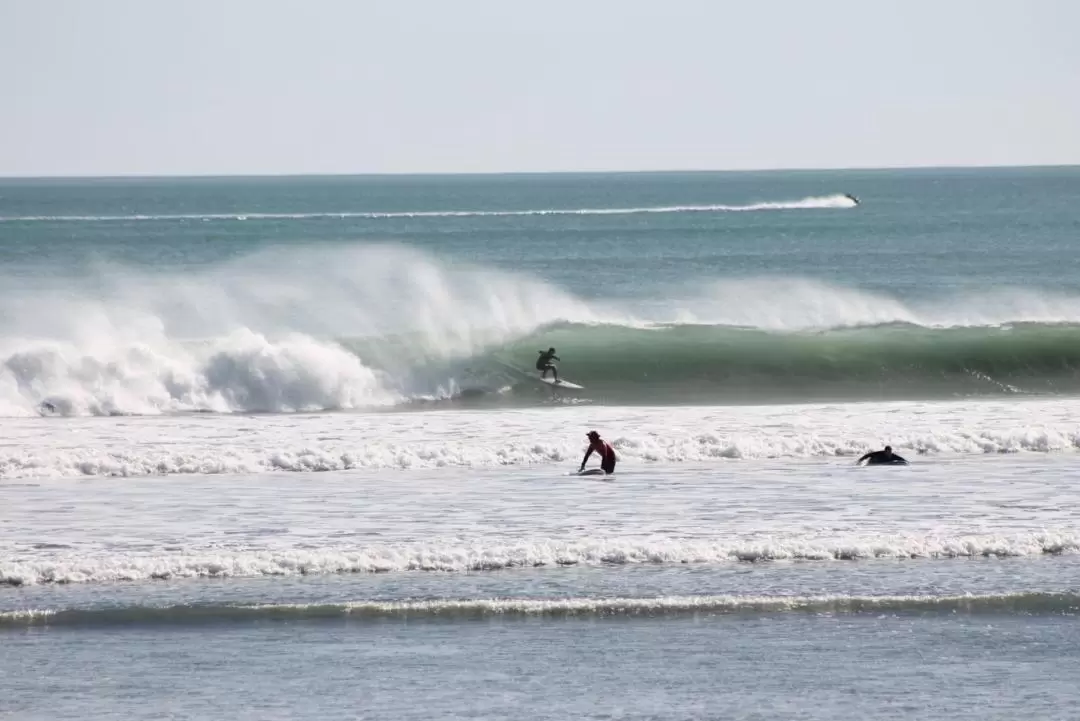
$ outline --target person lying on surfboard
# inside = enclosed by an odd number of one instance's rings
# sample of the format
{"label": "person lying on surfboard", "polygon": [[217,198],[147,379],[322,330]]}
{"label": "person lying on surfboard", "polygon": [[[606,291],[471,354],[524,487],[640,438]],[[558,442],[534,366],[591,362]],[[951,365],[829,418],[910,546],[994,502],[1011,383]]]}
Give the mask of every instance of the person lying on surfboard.
{"label": "person lying on surfboard", "polygon": [[610,475],[614,473],[617,459],[614,449],[610,444],[602,440],[599,434],[595,431],[591,431],[586,435],[590,442],[578,473],[584,472],[585,465],[591,455],[595,450],[601,458],[601,468],[605,474]]}
{"label": "person lying on surfboard", "polygon": [[539,356],[535,368],[541,371],[541,379],[545,378],[548,370],[552,371],[556,383],[559,382],[558,373],[555,365],[550,361],[555,360],[561,360],[556,354],[556,349],[553,346],[546,351],[539,351]]}
{"label": "person lying on surfboard", "polygon": [[857,465],[865,461],[870,465],[888,464],[891,465],[907,465],[908,461],[902,457],[892,452],[892,447],[887,445],[883,450],[879,451],[870,452],[861,457],[856,463]]}

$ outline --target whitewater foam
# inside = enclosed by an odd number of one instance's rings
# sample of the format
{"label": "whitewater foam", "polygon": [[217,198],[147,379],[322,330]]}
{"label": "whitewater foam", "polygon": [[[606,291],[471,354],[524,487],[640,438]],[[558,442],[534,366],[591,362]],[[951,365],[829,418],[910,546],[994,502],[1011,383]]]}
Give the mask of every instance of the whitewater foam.
{"label": "whitewater foam", "polygon": [[[105,293],[76,285],[62,294],[41,290],[38,296],[18,294],[6,299],[15,311],[0,320],[0,413],[35,416],[43,406],[65,415],[145,414],[188,411],[259,411],[280,412],[347,409],[376,406],[452,392],[458,382],[451,368],[424,369],[434,360],[463,359],[558,319],[587,323],[615,319],[544,283],[498,271],[445,264],[417,251],[396,246],[368,246],[346,249],[270,250],[204,273],[164,278],[115,267],[100,270],[110,282]],[[339,339],[346,337],[387,340],[346,351]]]}
{"label": "whitewater foam", "polygon": [[241,330],[194,349],[168,340],[115,347],[89,355],[71,343],[35,343],[9,356],[0,370],[0,387],[7,387],[3,405],[24,415],[38,414],[42,408],[65,415],[151,414],[197,410],[225,412],[237,410],[286,412],[345,409],[393,404],[398,398],[384,388],[377,373],[363,365],[359,358],[332,343],[324,343],[298,334],[272,340],[261,334]]}
{"label": "whitewater foam", "polygon": [[148,221],[223,220],[228,221],[354,218],[365,219],[550,216],[569,215],[620,215],[725,212],[743,212],[779,210],[842,209],[854,207],[858,204],[846,195],[815,196],[789,201],[769,201],[740,205],[722,204],[595,208],[562,208],[503,210],[400,211],[394,212],[361,211],[280,213],[241,212],[231,213],[138,214],[116,215],[0,216],[0,222],[125,222]]}
{"label": "whitewater foam", "polygon": [[106,557],[59,554],[44,560],[7,560],[0,562],[0,583],[12,586],[201,578],[219,578],[401,572],[477,572],[509,569],[585,565],[682,564],[782,561],[823,561],[877,559],[1012,557],[1077,552],[1080,548],[1080,536],[1072,534],[1017,534],[1010,536],[989,535],[958,537],[896,537],[854,538],[839,542],[791,539],[766,542],[699,541],[684,539],[603,539],[572,541],[546,539],[510,544],[489,541],[447,545],[377,545],[356,549],[327,548],[316,550],[287,549],[252,551],[226,549],[157,555],[116,554]]}
{"label": "whitewater foam", "polygon": [[1080,431],[1071,401],[1039,401],[747,406],[716,409],[705,407],[549,407],[468,412],[452,411],[264,417],[257,422],[242,415],[145,418],[130,424],[119,437],[110,426],[90,420],[65,419],[61,424],[40,417],[9,421],[4,428],[10,447],[0,451],[0,479],[63,477],[342,471],[357,469],[435,469],[522,466],[544,467],[578,460],[582,451],[580,427],[603,428],[624,465],[645,466],[668,463],[708,465],[769,459],[852,459],[886,442],[911,457],[1048,453],[1071,454],[1080,449]]}
{"label": "whitewater foam", "polygon": [[828,330],[902,324],[927,328],[992,328],[1016,324],[1080,324],[1080,295],[1004,287],[992,291],[914,300],[902,300],[884,293],[837,285],[806,278],[762,277],[710,281],[691,295],[679,290],[679,306],[670,319],[680,323],[753,328],[775,331]]}

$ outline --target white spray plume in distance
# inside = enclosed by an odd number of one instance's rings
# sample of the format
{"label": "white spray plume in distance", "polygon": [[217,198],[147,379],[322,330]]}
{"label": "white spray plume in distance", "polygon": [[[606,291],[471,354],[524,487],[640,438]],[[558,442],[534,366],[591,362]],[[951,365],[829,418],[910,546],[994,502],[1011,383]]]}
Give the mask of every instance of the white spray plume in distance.
{"label": "white spray plume in distance", "polygon": [[418,250],[397,245],[328,246],[268,249],[177,284],[171,296],[159,301],[152,292],[140,292],[139,304],[150,298],[153,311],[174,332],[189,336],[217,335],[223,328],[245,327],[306,333],[321,337],[378,337],[410,335],[419,337],[430,352],[440,355],[466,355],[490,343],[501,341],[553,321],[596,322],[605,319],[586,303],[555,287],[526,276],[439,259]]}
{"label": "white spray plume in distance", "polygon": [[1037,290],[1013,288],[908,301],[880,293],[803,278],[761,277],[706,282],[698,293],[689,299],[674,302],[673,322],[747,327],[776,331],[820,330],[900,323],[933,328],[966,327],[993,327],[1016,323],[1080,323],[1080,296]]}

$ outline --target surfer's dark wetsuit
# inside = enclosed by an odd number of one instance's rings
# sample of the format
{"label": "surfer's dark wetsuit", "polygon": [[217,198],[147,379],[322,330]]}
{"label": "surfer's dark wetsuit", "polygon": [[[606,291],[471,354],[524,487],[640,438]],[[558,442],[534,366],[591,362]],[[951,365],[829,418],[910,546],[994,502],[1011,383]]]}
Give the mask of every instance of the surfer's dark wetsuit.
{"label": "surfer's dark wetsuit", "polygon": [[617,459],[615,452],[610,444],[602,440],[596,431],[590,431],[587,435],[590,441],[590,445],[585,454],[579,472],[584,469],[586,462],[594,451],[598,453],[601,457],[601,468],[605,473],[610,475],[614,473]]}
{"label": "surfer's dark wetsuit", "polygon": [[552,370],[555,381],[559,380],[556,366],[550,362],[553,360],[561,360],[555,353],[555,348],[551,347],[546,351],[539,351],[539,356],[535,366],[537,370],[541,371],[541,378],[545,377],[548,370]]}
{"label": "surfer's dark wetsuit", "polygon": [[907,465],[908,461],[902,457],[892,452],[891,446],[886,446],[883,450],[879,451],[870,452],[861,457],[857,462],[857,465],[865,461],[870,465]]}

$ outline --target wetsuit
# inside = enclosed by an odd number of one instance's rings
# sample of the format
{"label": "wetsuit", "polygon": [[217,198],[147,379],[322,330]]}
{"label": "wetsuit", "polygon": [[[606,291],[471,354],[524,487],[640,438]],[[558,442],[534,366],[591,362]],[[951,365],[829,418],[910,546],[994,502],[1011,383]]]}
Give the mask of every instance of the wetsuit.
{"label": "wetsuit", "polygon": [[867,453],[856,462],[861,463],[865,460],[868,465],[879,465],[883,464],[894,465],[907,465],[908,461],[902,457],[890,451],[881,450]]}
{"label": "wetsuit", "polygon": [[557,379],[557,371],[555,367],[551,362],[553,360],[560,360],[557,355],[549,351],[541,351],[535,366],[537,370],[542,371],[542,376],[545,375],[547,370],[553,370]]}
{"label": "wetsuit", "polygon": [[594,451],[600,455],[601,459],[601,468],[605,473],[610,474],[614,473],[617,459],[615,452],[610,444],[600,439],[592,440],[581,465],[583,469],[590,456]]}

